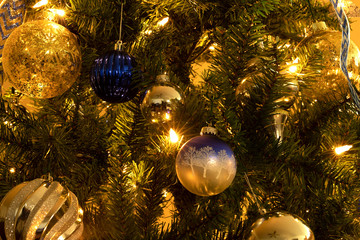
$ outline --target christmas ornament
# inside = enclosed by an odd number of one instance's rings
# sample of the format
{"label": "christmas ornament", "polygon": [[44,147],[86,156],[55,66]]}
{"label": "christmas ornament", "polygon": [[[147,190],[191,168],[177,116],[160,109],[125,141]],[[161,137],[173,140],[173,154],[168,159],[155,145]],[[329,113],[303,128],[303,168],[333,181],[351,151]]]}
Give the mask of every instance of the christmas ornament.
{"label": "christmas ornament", "polygon": [[188,190],[196,195],[205,196],[209,196],[218,194],[225,190],[232,182],[236,173],[236,161],[234,157],[234,154],[230,147],[216,136],[217,130],[211,127],[204,127],[201,131],[201,136],[194,137],[185,143],[181,148],[176,158],[176,173],[182,185]]}
{"label": "christmas ornament", "polygon": [[240,80],[238,86],[236,87],[235,92],[236,99],[241,105],[245,106],[244,100],[250,98],[251,96],[251,92],[257,92],[259,87],[258,83],[264,78],[264,74],[260,72],[254,73],[253,72],[249,74],[244,78]]}
{"label": "christmas ornament", "polygon": [[275,138],[279,140],[279,142],[282,142],[283,138],[284,128],[286,121],[288,117],[288,113],[287,111],[280,108],[278,108],[272,113],[271,118],[271,130],[274,134]]}
{"label": "christmas ornament", "polygon": [[341,42],[340,57],[340,67],[348,83],[350,93],[354,103],[359,110],[360,108],[360,98],[358,94],[356,89],[354,87],[349,75],[350,75],[348,70],[347,67],[348,66],[347,62],[350,42],[350,25],[347,17],[346,14],[343,9],[342,3],[338,2],[339,1],[330,0],[334,8],[336,14],[338,18],[342,31],[342,35],[343,37]]}
{"label": "christmas ornament", "polygon": [[5,4],[3,4],[0,9],[0,16],[2,16],[0,19],[0,29],[1,33],[0,46],[0,57],[2,56],[2,52],[5,42],[10,35],[12,31],[22,24],[23,20],[23,16],[25,12],[25,4],[23,0],[8,0],[4,2],[1,2]]}
{"label": "christmas ornament", "polygon": [[[314,24],[315,33],[309,36],[304,43],[309,43],[308,46],[315,46],[314,50],[321,56],[324,67],[313,79],[314,80],[306,84],[310,86],[302,90],[302,95],[311,99],[324,100],[330,96],[336,99],[342,99],[344,96],[345,89],[349,86],[340,68],[340,50],[342,38],[342,33],[337,31],[328,30],[324,22]],[[360,53],[359,49],[354,42],[350,41],[347,62],[347,68],[351,80],[355,86],[359,87],[360,81],[360,71],[359,67],[360,57]],[[338,90],[342,88],[342,92]]]}
{"label": "christmas ornament", "polygon": [[173,119],[173,112],[181,100],[181,96],[178,90],[170,84],[168,75],[165,74],[157,76],[157,81],[155,85],[151,87],[147,90],[144,98],[140,107],[143,115],[147,119],[151,122],[165,122]]}
{"label": "christmas ornament", "polygon": [[242,80],[241,81],[238,85],[235,92],[237,100],[241,103],[242,103],[241,101],[244,97],[249,98],[250,96],[250,91],[253,87],[254,86],[253,79],[251,76],[250,77],[246,77]]}
{"label": "christmas ornament", "polygon": [[139,90],[135,87],[134,74],[133,69],[136,65],[135,59],[122,50],[122,42],[121,38],[122,34],[122,26],[123,18],[124,0],[121,3],[120,25],[119,32],[119,40],[116,42],[114,50],[96,59],[91,71],[91,85],[96,94],[103,100],[112,103],[121,103],[129,101],[136,96]]}
{"label": "christmas ornament", "polygon": [[256,221],[252,227],[251,235],[247,240],[269,240],[273,239],[282,240],[296,240],[294,239],[303,240],[315,240],[314,234],[309,227],[305,224],[303,220],[293,215],[287,213],[279,212],[267,214],[261,218]]}
{"label": "christmas ornament", "polygon": [[82,211],[78,204],[77,197],[70,191],[61,186],[59,182],[40,178],[31,181],[22,183],[16,186],[8,192],[2,200],[0,206],[0,235],[2,239],[7,240],[24,239],[29,240],[42,239],[46,240],[55,239],[80,239],[83,230],[82,215]]}
{"label": "christmas ornament", "polygon": [[296,95],[298,94],[299,90],[299,88],[298,81],[294,79],[287,81],[281,86],[279,94],[282,96],[276,100],[275,101],[277,107],[285,110],[291,107],[294,103],[296,99]]}
{"label": "christmas ornament", "polygon": [[112,103],[121,103],[126,102],[130,100],[135,97],[139,90],[134,87],[133,74],[134,76],[133,69],[136,64],[135,59],[131,56],[124,52],[119,50],[114,50],[96,59],[91,71],[91,85],[98,97],[105,101]]}
{"label": "christmas ornament", "polygon": [[4,71],[9,80],[16,89],[25,94],[37,98],[51,98],[62,94],[71,87],[78,77],[80,73],[81,61],[81,53],[75,35],[64,27],[51,21],[43,20],[39,20],[25,23],[12,32],[5,44],[3,51],[3,63]]}

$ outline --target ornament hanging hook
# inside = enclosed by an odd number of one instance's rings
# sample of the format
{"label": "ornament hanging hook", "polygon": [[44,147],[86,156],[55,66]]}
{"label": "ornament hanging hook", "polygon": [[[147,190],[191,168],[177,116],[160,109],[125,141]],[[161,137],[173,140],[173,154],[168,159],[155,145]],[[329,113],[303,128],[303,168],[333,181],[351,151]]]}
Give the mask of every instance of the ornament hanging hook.
{"label": "ornament hanging hook", "polygon": [[42,175],[41,178],[48,182],[53,182],[53,178],[50,173],[49,171],[47,175]]}
{"label": "ornament hanging hook", "polygon": [[123,15],[123,11],[125,0],[123,0],[121,3],[121,11],[120,18],[119,35],[119,39],[116,43],[115,46],[115,50],[121,51],[122,49],[123,42],[122,41],[122,29]]}
{"label": "ornament hanging hook", "polygon": [[248,186],[249,186],[251,193],[253,197],[258,208],[259,213],[262,215],[266,214],[266,209],[261,207],[260,203],[259,203],[253,190],[252,186],[248,177],[246,173],[244,173],[244,176]]}

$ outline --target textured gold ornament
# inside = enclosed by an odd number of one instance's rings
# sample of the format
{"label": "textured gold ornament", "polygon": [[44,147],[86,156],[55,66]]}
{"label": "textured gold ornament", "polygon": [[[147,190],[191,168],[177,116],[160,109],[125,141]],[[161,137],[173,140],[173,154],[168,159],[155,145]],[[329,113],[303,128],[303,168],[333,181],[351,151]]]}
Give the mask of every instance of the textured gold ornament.
{"label": "textured gold ornament", "polygon": [[83,233],[82,211],[78,204],[77,198],[74,194],[63,187],[58,182],[48,181],[40,178],[32,181],[19,184],[9,191],[0,204],[0,235],[2,239],[7,240],[24,239],[28,240],[41,239],[47,240],[54,239],[79,239]]}
{"label": "textured gold ornament", "polygon": [[303,220],[297,217],[287,213],[279,212],[270,213],[257,220],[252,227],[251,235],[247,240],[268,240],[272,239],[283,240],[293,240],[297,239],[306,240],[315,240],[314,234],[309,227],[305,224]]}
{"label": "textured gold ornament", "polygon": [[56,23],[45,20],[39,20],[25,23],[12,32],[5,44],[3,52],[3,65],[6,76],[13,86],[21,92],[32,97],[39,98],[51,98],[62,94],[71,87],[78,77],[80,73],[81,61],[81,52],[75,36],[66,28]]}
{"label": "textured gold ornament", "polygon": [[[314,81],[307,83],[308,87],[301,90],[303,95],[311,99],[318,100],[322,100],[331,97],[336,99],[340,99],[344,97],[344,90],[347,94],[348,84],[346,79],[340,68],[340,49],[342,38],[342,33],[338,31],[324,30],[313,36],[309,36],[308,39],[310,45],[316,46],[316,50],[319,51],[322,57],[322,63],[324,67],[313,79]],[[358,46],[352,41],[350,41],[347,62],[347,67],[350,78],[355,86],[359,88],[360,84],[360,71],[359,67],[360,57],[360,52]]]}

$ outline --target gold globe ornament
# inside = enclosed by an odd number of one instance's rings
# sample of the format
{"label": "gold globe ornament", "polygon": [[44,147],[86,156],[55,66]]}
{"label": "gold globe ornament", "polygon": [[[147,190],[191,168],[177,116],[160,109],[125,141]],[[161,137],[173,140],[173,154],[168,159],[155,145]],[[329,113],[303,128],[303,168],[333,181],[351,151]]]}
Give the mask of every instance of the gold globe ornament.
{"label": "gold globe ornament", "polygon": [[174,86],[170,83],[168,74],[161,74],[156,77],[156,82],[153,86],[146,90],[145,96],[140,106],[143,115],[149,122],[154,123],[162,123],[167,122],[173,120],[173,112],[182,101],[182,97],[179,90]]}
{"label": "gold globe ornament", "polygon": [[303,220],[296,216],[288,213],[280,212],[275,212],[266,214],[257,220],[252,226],[250,236],[247,240],[269,240],[273,239],[282,240],[296,240],[294,239],[303,240],[315,240],[314,234],[311,229],[307,226]]}
{"label": "gold globe ornament", "polygon": [[[336,98],[334,99],[340,99],[344,97],[344,91],[339,91],[340,88],[344,90],[348,88],[348,83],[340,67],[340,52],[342,37],[342,33],[334,30],[329,30],[324,22],[318,22],[313,24],[314,33],[308,36],[303,42],[309,46],[315,46],[314,50],[321,56],[323,68],[316,75],[317,77],[313,78],[313,81],[306,83],[307,87],[301,90],[302,96],[316,100],[323,100],[331,96]],[[347,62],[347,67],[349,74],[351,80],[356,87],[359,87],[360,79],[360,71],[359,67],[360,57],[360,52],[358,46],[352,41],[350,41]]]}
{"label": "gold globe ornament", "polygon": [[23,239],[30,240],[41,239],[45,240],[56,239],[80,239],[83,231],[82,214],[82,209],[79,207],[78,200],[75,194],[65,188],[59,183],[50,179],[39,178],[31,181],[22,183],[16,186],[9,191],[2,200],[0,206],[0,237],[4,240],[10,240]]}
{"label": "gold globe ornament", "polygon": [[10,81],[14,88],[28,96],[36,98],[51,98],[62,94],[71,87],[80,75],[81,61],[81,51],[75,35],[61,25],[47,20],[38,20],[25,23],[13,31],[5,43],[3,51],[3,66],[6,78]]}

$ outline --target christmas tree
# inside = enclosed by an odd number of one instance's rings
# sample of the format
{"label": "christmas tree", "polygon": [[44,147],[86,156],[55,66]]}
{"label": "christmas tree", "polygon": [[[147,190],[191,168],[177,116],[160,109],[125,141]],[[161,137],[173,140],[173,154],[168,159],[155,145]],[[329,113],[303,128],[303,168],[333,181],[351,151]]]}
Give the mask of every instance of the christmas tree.
{"label": "christmas tree", "polygon": [[[303,220],[303,225],[311,230],[316,239],[360,239],[359,206],[360,183],[358,175],[360,128],[359,109],[353,101],[345,76],[340,69],[340,52],[341,28],[332,4],[309,0],[280,1],[254,0],[62,0],[57,1],[7,0],[2,2],[3,28],[15,21],[11,16],[18,16],[18,24],[6,29],[12,32],[7,40],[4,36],[2,97],[0,103],[0,198],[4,197],[16,185],[48,175],[75,194],[82,209],[84,229],[81,239],[314,239],[308,236],[285,236],[279,229],[288,227],[284,223],[272,224],[266,237],[250,237],[258,226],[252,224],[271,213],[280,212]],[[199,135],[203,127],[217,128],[217,138],[232,149],[235,164],[223,170],[223,163],[212,162],[211,157],[195,153],[184,166],[179,159],[183,144]],[[113,99],[117,93],[113,82],[98,82],[101,74],[111,74],[112,70],[101,65],[111,59],[116,44],[120,61],[129,68],[122,75],[121,97]],[[160,110],[147,103],[149,89],[160,84],[165,75],[169,87],[160,88],[163,95],[177,91],[176,103],[165,103],[166,108]],[[352,42],[347,63],[351,82],[356,86],[359,76],[358,64],[359,50]],[[30,55],[18,54],[25,48],[12,42],[16,32],[32,21],[32,27],[18,40],[36,47]],[[51,42],[60,41],[56,46],[39,43],[39,33],[51,28],[39,19],[58,23],[50,33],[43,33],[41,40],[52,34]],[[31,77],[36,83],[21,82],[25,71],[21,64],[30,59],[35,65],[25,67],[35,71]],[[181,179],[181,170],[187,164],[195,171],[201,171],[200,177]],[[55,61],[46,59],[47,54],[60,48],[66,52],[66,57],[56,53]],[[218,193],[213,186],[201,185],[207,180],[227,186]],[[58,83],[45,90],[43,81],[50,75]],[[225,172],[234,179],[227,185],[219,180]],[[171,109],[171,118],[153,118],[156,113],[163,114]],[[0,229],[4,231],[2,216],[5,207],[0,208]],[[219,152],[218,157],[227,162],[227,153]],[[208,165],[214,164],[218,171],[215,175]],[[58,32],[59,26],[65,26],[66,34]],[[64,48],[78,44],[72,51]],[[94,61],[102,67],[94,70]],[[202,166],[191,162],[200,159]],[[71,45],[70,35],[77,40]],[[195,188],[195,192],[190,190],[188,184]]]}

